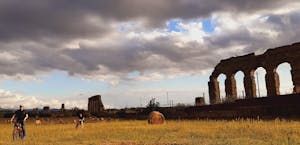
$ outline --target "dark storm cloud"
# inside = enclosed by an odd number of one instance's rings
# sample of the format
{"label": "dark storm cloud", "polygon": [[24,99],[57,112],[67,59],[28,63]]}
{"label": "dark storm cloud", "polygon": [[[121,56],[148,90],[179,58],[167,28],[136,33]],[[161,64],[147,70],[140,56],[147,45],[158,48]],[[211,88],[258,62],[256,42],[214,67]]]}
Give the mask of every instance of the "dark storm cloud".
{"label": "dark storm cloud", "polygon": [[289,32],[293,31],[298,32],[298,31],[300,28],[298,27],[300,23],[300,12],[295,12],[288,15],[269,15],[267,21],[270,24],[278,30],[282,32],[288,31]]}
{"label": "dark storm cloud", "polygon": [[[102,65],[108,68],[113,72],[119,72],[128,73],[134,70],[142,72],[149,70],[160,70],[172,68],[180,68],[185,69],[185,67],[191,69],[196,70],[207,69],[208,65],[197,65],[201,60],[201,58],[207,62],[215,60],[215,57],[210,60],[202,56],[208,55],[212,55],[212,51],[205,49],[201,49],[199,44],[196,46],[192,44],[186,44],[185,50],[174,45],[176,41],[171,38],[167,37],[160,37],[153,40],[148,40],[148,41],[137,39],[132,39],[117,48],[112,49],[100,46],[96,49],[86,48],[71,50],[65,50],[64,54],[85,66],[87,70],[92,71],[99,69],[97,65]],[[166,61],[158,61],[152,58],[152,56],[156,56],[161,59]]]}
{"label": "dark storm cloud", "polygon": [[48,1],[44,0],[40,1],[36,0],[23,1],[13,0],[9,0],[5,1],[0,1],[0,41],[18,41],[22,40],[41,41],[51,41],[51,39],[62,41],[66,39],[71,39],[100,36],[101,34],[106,32],[108,28],[104,24],[101,20],[97,23],[93,23],[89,21],[89,11],[84,10],[79,8],[75,9],[68,7],[67,3],[56,1]]}
{"label": "dark storm cloud", "polygon": [[[119,28],[112,28],[111,25],[118,25],[122,22],[142,22],[143,31],[150,32],[154,29],[160,29],[169,20],[174,18],[183,19],[191,19],[208,17],[215,12],[251,14],[277,8],[294,1],[290,0],[254,1],[230,0],[136,0],[91,0],[87,1],[79,0],[1,0],[0,5],[0,56],[7,56],[0,59],[0,74],[14,76],[19,74],[34,75],[39,72],[47,72],[53,70],[60,70],[68,72],[72,75],[108,75],[112,74],[122,79],[126,79],[126,75],[134,70],[142,72],[153,71],[166,75],[164,70],[175,69],[180,72],[193,73],[212,68],[220,59],[232,56],[233,52],[223,53],[218,52],[237,45],[247,45],[242,51],[236,52],[240,54],[251,52],[274,45],[288,44],[297,41],[300,33],[299,26],[299,13],[280,15],[270,14],[266,22],[268,29],[275,30],[279,33],[275,44],[268,36],[251,32],[249,27],[244,26],[231,30],[205,37],[203,43],[189,42],[180,47],[176,43],[180,40],[175,36],[169,35],[156,37],[152,40],[141,38],[125,38],[121,36],[110,36]],[[65,49],[63,45],[79,39],[95,41],[106,37],[113,39],[114,45],[109,45],[100,43],[96,45],[84,45],[80,44],[78,49]],[[102,67],[108,70],[104,71]]]}
{"label": "dark storm cloud", "polygon": [[[67,39],[82,38],[100,36],[109,31],[108,24],[112,21],[128,21],[140,19],[145,20],[148,25],[155,26],[161,25],[171,18],[190,19],[200,17],[206,17],[217,11],[229,11],[242,13],[243,12],[255,12],[259,10],[264,10],[280,6],[289,2],[287,1],[278,0],[264,1],[255,0],[251,1],[233,0],[162,0],[151,0],[91,0],[87,1],[77,0],[28,0],[24,1],[18,0],[2,0],[0,3],[0,41],[27,40],[46,41],[49,39],[59,39],[57,40]],[[89,21],[90,17],[98,18],[100,21],[93,23]]]}
{"label": "dark storm cloud", "polygon": [[256,23],[255,27],[264,29],[265,30],[274,31],[271,33],[275,33],[273,37],[265,34],[261,32],[252,32],[252,30],[256,28],[250,27],[241,26],[237,29],[227,31],[224,33],[210,37],[205,38],[205,42],[207,42],[207,47],[216,48],[222,48],[226,49],[232,46],[245,45],[242,51],[238,52],[232,55],[240,55],[248,53],[252,53],[258,51],[262,52],[267,49],[290,44],[300,41],[300,11],[297,11],[286,14],[272,14],[266,15],[266,21],[263,23]]}

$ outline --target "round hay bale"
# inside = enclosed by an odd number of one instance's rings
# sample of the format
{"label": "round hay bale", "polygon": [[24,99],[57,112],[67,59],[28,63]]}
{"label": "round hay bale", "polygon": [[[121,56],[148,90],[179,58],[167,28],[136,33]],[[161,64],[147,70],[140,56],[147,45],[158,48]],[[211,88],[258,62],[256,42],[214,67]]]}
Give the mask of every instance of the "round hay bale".
{"label": "round hay bale", "polygon": [[149,114],[148,119],[148,124],[164,124],[165,120],[165,118],[163,114],[157,111],[153,111]]}
{"label": "round hay bale", "polygon": [[42,124],[41,120],[37,119],[35,121],[36,126],[37,125],[41,125]]}

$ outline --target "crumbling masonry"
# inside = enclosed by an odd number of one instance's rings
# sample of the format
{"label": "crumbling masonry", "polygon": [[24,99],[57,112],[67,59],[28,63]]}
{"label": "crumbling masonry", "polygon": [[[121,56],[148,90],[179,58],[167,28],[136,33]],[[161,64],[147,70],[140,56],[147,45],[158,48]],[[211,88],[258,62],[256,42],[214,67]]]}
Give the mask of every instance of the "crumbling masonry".
{"label": "crumbling masonry", "polygon": [[104,107],[102,102],[101,97],[100,95],[95,95],[97,96],[93,96],[88,99],[88,111],[92,114],[97,114],[104,110]]}
{"label": "crumbling masonry", "polygon": [[226,75],[225,86],[226,98],[237,99],[236,81],[234,76],[236,72],[241,71],[244,73],[244,82],[245,92],[246,98],[256,98],[256,84],[255,79],[254,72],[257,68],[262,67],[267,71],[265,76],[267,91],[267,96],[275,96],[280,95],[279,88],[280,85],[279,80],[279,76],[276,71],[277,66],[283,63],[288,62],[291,66],[292,70],[291,71],[292,79],[294,87],[293,90],[294,93],[300,93],[300,43],[296,43],[294,44],[280,47],[267,50],[264,54],[256,55],[253,53],[246,55],[237,57],[233,57],[225,60],[221,60],[221,61],[215,68],[213,72],[210,77],[210,81],[208,82],[209,90],[209,94],[210,104],[216,104],[220,103],[220,94],[219,83],[217,80],[218,76],[222,73]]}

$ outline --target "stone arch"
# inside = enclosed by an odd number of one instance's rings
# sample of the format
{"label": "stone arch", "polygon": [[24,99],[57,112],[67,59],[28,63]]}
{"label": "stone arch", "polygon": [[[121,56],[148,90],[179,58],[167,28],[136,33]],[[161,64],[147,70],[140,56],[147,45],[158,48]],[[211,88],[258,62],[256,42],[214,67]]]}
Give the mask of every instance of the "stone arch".
{"label": "stone arch", "polygon": [[266,85],[267,91],[267,95],[265,96],[276,96],[280,95],[279,88],[280,84],[279,80],[279,76],[277,72],[276,71],[276,65],[269,65],[266,69],[267,72],[265,76]]}
{"label": "stone arch", "polygon": [[293,93],[293,89],[294,87],[292,79],[292,73],[291,75],[292,68],[290,63],[288,62],[285,62],[281,63],[277,66],[276,71],[279,77],[279,83],[280,81],[279,90],[280,95],[287,94],[289,94]]}
{"label": "stone arch", "polygon": [[214,71],[210,77],[212,78],[216,78],[217,79],[221,74],[222,76],[222,74],[226,76],[226,73],[224,71],[220,70],[214,70]]}
{"label": "stone arch", "polygon": [[[278,65],[284,62],[289,62],[291,66],[292,81],[294,86],[293,91],[295,93],[300,93],[300,43],[293,43],[295,44],[268,49],[264,54],[256,55],[253,53],[241,56],[233,57],[220,61],[220,63],[216,65],[215,69],[212,74],[208,83],[209,87],[210,103],[213,104],[220,103],[220,92],[219,83],[217,80],[218,75],[222,72],[226,74],[225,88],[226,96],[229,97],[236,98],[236,81],[234,75],[236,72],[236,70],[242,70],[244,73],[244,82],[246,98],[253,98],[259,95],[260,96],[275,96],[280,95],[279,86],[280,88],[280,83],[279,76],[276,70]],[[256,72],[261,66],[264,69],[264,73],[257,76]],[[256,94],[256,90],[261,90],[258,92]]]}
{"label": "stone arch", "polygon": [[257,97],[259,97],[266,96],[267,94],[267,88],[266,81],[265,77],[267,73],[266,69],[263,67],[257,67],[256,69],[255,67],[254,74],[253,73],[254,77],[255,81],[254,79],[256,86],[256,91]]}
{"label": "stone arch", "polygon": [[225,86],[226,88],[225,83],[225,82],[227,78],[226,74],[222,73],[220,73],[217,78],[217,80],[219,83],[218,82],[219,86],[219,91],[220,89],[219,94],[221,101],[222,101],[226,99],[226,93]]}
{"label": "stone arch", "polygon": [[244,79],[245,75],[243,71],[239,70],[241,71],[237,71],[234,76],[235,76],[236,83],[237,97],[238,98],[242,99],[245,98],[245,94]]}

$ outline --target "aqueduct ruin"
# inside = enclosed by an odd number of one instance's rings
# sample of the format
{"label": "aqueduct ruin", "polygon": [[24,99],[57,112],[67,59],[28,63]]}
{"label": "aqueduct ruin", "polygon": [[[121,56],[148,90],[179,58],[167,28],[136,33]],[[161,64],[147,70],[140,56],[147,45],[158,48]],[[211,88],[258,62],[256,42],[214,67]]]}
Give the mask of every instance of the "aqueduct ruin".
{"label": "aqueduct ruin", "polygon": [[257,97],[256,90],[256,84],[255,79],[254,72],[257,68],[262,67],[267,71],[265,77],[267,92],[267,96],[276,96],[280,95],[279,86],[280,86],[278,73],[276,72],[276,68],[281,64],[286,62],[290,64],[292,69],[291,72],[293,84],[293,93],[300,93],[300,43],[296,43],[294,44],[280,47],[267,50],[264,54],[256,55],[253,53],[242,56],[234,57],[221,61],[215,68],[213,72],[210,77],[210,81],[208,82],[209,90],[209,94],[210,104],[217,104],[221,102],[220,93],[219,83],[217,79],[220,74],[226,74],[225,87],[226,98],[237,99],[236,81],[234,76],[238,71],[242,71],[244,74],[244,80],[243,80],[246,98],[253,98]]}
{"label": "aqueduct ruin", "polygon": [[88,111],[93,114],[95,114],[99,113],[104,110],[104,106],[101,99],[101,95],[97,95],[90,97],[88,100]]}

